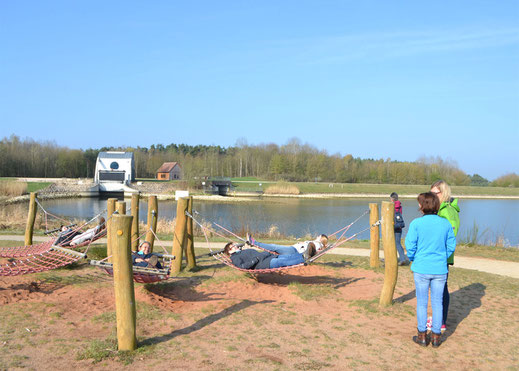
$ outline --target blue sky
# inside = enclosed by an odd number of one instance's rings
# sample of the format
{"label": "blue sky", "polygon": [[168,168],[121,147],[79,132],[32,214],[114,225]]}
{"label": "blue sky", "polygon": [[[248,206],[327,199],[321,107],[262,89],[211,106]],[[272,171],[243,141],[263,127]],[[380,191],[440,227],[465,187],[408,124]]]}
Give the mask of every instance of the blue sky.
{"label": "blue sky", "polygon": [[510,172],[519,172],[519,1],[300,1],[6,1],[0,1],[0,137],[16,135],[75,148],[179,143],[230,146],[245,140],[248,144],[275,143],[282,145],[295,137],[329,153],[351,154],[355,157],[414,161],[423,156],[438,156],[455,163],[468,174],[477,173],[491,180]]}

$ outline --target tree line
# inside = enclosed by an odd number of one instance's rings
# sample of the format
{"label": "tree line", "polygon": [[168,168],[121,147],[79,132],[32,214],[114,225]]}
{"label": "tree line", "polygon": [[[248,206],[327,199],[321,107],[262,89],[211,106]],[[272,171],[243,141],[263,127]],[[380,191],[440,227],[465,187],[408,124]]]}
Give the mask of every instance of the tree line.
{"label": "tree line", "polygon": [[53,142],[40,142],[30,139],[22,139],[13,135],[0,140],[0,177],[48,177],[93,178],[97,156],[102,151],[130,151],[134,153],[137,178],[154,178],[157,170],[164,162],[176,161],[181,165],[185,179],[216,176],[227,177],[255,177],[260,179],[294,181],[316,181],[350,183],[423,184],[429,184],[438,179],[443,179],[454,185],[474,185],[519,186],[519,176],[515,174],[507,174],[491,182],[477,174],[469,175],[460,170],[454,162],[444,160],[440,157],[423,157],[414,162],[396,161],[389,159],[363,159],[350,155],[330,154],[311,145],[302,143],[295,137],[283,145],[272,144],[248,145],[245,140],[239,140],[235,146],[227,147],[202,145],[170,144],[165,146],[161,144],[153,145],[149,147],[105,147],[98,149],[72,149],[58,145]]}

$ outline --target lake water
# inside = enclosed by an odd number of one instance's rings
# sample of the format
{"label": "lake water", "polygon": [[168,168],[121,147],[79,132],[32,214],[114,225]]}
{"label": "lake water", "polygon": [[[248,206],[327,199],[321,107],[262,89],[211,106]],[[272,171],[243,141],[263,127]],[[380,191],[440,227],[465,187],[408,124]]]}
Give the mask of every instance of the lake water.
{"label": "lake water", "polygon": [[[330,234],[352,222],[370,208],[369,203],[380,203],[382,199],[305,199],[281,198],[279,199],[266,199],[256,202],[219,202],[195,200],[193,209],[200,213],[198,218],[215,222],[233,231],[254,231],[265,232],[274,227],[283,235],[297,237],[322,233]],[[459,200],[461,222],[458,240],[469,240],[475,230],[478,229],[478,243],[493,244],[499,239],[504,239],[506,246],[519,246],[519,230],[515,223],[519,216],[519,200],[473,199]],[[90,218],[106,209],[106,200],[91,198],[63,199],[41,201],[43,207],[51,213],[68,218]],[[402,201],[404,219],[407,227],[412,220],[420,216],[416,201],[403,199]],[[159,206],[159,219],[174,219],[176,214],[176,201],[160,201]],[[353,225],[350,231],[354,233],[368,227],[369,215],[365,216]],[[145,222],[147,217],[147,202],[140,200],[140,219]],[[365,232],[356,238],[369,239],[369,232]],[[126,209],[130,211],[130,203],[128,199]],[[408,229],[404,228],[404,235]]]}

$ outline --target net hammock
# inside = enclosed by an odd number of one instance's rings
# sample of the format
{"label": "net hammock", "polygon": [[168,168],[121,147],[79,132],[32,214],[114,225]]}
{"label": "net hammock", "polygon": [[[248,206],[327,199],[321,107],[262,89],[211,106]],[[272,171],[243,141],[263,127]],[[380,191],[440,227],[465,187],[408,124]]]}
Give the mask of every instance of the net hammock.
{"label": "net hammock", "polygon": [[[80,247],[89,246],[94,242],[102,237],[106,236],[106,226],[107,220],[101,216],[106,213],[107,209],[103,210],[92,218],[81,225],[71,224],[69,221],[51,213],[46,210],[36,198],[36,202],[44,214],[45,218],[45,226],[46,230],[44,234],[57,238],[55,245],[75,249]],[[59,228],[49,229],[49,217],[66,224],[61,224],[65,227],[66,231],[61,231],[61,227]],[[87,229],[87,226],[99,219],[99,221],[94,228]],[[111,215],[107,218],[109,219],[114,215]],[[116,214],[117,210],[113,213]]]}
{"label": "net hammock", "polygon": [[[16,258],[25,257],[42,254],[50,250],[53,245],[60,247],[65,247],[69,248],[67,239],[62,239],[58,244],[57,242],[60,236],[60,228],[48,229],[50,216],[62,222],[70,223],[70,222],[46,211],[36,198],[37,203],[44,213],[45,219],[45,235],[50,237],[49,241],[37,244],[0,248],[0,258]],[[87,251],[92,243],[106,235],[106,230],[103,225],[106,225],[106,221],[98,225],[103,227],[97,232],[92,234],[92,238],[72,246],[74,249],[87,246]],[[92,218],[79,227],[74,224],[65,225],[68,229],[73,231],[78,234],[89,224],[100,217],[106,211],[103,211]]]}
{"label": "net hammock", "polygon": [[50,250],[55,240],[54,238],[50,240],[42,243],[30,245],[23,246],[7,247],[0,248],[0,258],[15,258],[24,257],[41,254]]}
{"label": "net hammock", "polygon": [[59,268],[73,263],[81,259],[86,258],[86,254],[61,247],[52,245],[53,241],[49,241],[35,246],[40,246],[42,251],[39,253],[34,253],[33,249],[31,254],[20,259],[9,257],[5,263],[0,264],[0,276],[14,276],[41,272]]}
{"label": "net hammock", "polygon": [[[132,267],[133,271],[133,280],[138,283],[154,283],[166,280],[170,278],[170,269],[172,261],[175,257],[169,254],[163,244],[151,227],[154,223],[150,223],[150,227],[148,230],[152,232],[156,240],[164,251],[164,254],[152,253],[162,260],[163,269],[142,267],[133,265]],[[114,267],[112,262],[107,261],[112,257],[110,256],[100,260],[91,260],[90,264],[98,267],[108,274],[113,276]],[[146,231],[136,239],[139,240],[148,232]],[[156,217],[153,212],[153,217]]]}
{"label": "net hammock", "polygon": [[[259,269],[246,269],[238,267],[234,264],[228,255],[224,254],[223,250],[213,251],[210,244],[207,232],[209,231],[214,234],[227,240],[233,242],[231,238],[208,227],[199,222],[194,216],[187,212],[186,215],[191,218],[202,230],[210,251],[211,251],[209,255],[226,265],[234,269],[251,274],[258,274],[281,273],[290,269],[299,268],[308,265],[335,248],[338,247],[375,226],[378,222],[350,236],[346,237],[346,232],[358,221],[364,216],[370,212],[367,210],[350,224],[327,236],[329,237],[338,236],[334,243],[319,251],[305,262],[299,264],[277,268]],[[231,235],[235,238],[244,242],[245,242],[245,239],[235,234],[229,230],[215,222],[209,222],[213,225]],[[276,255],[276,253],[270,250],[264,249],[259,246],[253,245],[254,247]]]}

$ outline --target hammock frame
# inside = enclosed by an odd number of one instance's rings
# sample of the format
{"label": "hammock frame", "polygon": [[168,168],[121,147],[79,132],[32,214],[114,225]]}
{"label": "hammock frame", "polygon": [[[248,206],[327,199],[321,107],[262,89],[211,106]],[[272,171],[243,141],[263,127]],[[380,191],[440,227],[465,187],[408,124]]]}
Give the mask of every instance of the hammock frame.
{"label": "hammock frame", "polygon": [[[136,266],[132,266],[133,272],[133,278],[135,282],[142,283],[154,283],[162,281],[169,279],[170,269],[169,267],[163,269],[140,267]],[[91,260],[90,264],[98,267],[105,271],[109,275],[113,276],[113,272],[114,268],[113,264],[106,261],[101,261]]]}
{"label": "hammock frame", "polygon": [[[193,215],[186,211],[185,214],[193,220],[202,230],[210,250],[209,255],[226,265],[234,269],[254,275],[258,274],[281,273],[287,270],[306,266],[319,258],[333,249],[352,239],[358,235],[370,229],[374,226],[380,224],[380,221],[369,227],[346,238],[344,236],[345,234],[351,227],[354,224],[364,216],[370,212],[367,210],[350,224],[329,235],[329,237],[341,234],[335,242],[335,243],[320,251],[305,262],[300,264],[276,268],[262,269],[245,269],[235,266],[232,262],[229,256],[225,255],[222,250],[218,251],[213,251],[206,232],[209,229],[200,223]],[[238,236],[227,229],[214,222],[210,222],[243,242],[246,240]],[[211,232],[232,242],[232,240],[223,235],[211,229]],[[253,247],[276,254],[276,253],[253,244]]]}
{"label": "hammock frame", "polygon": [[[166,253],[163,254],[159,253],[152,253],[160,258],[169,259],[169,265],[163,264],[164,268],[163,269],[142,267],[132,265],[134,281],[140,283],[153,283],[166,280],[170,278],[170,269],[171,263],[176,257],[173,255],[168,254],[166,249],[162,244],[161,246]],[[113,263],[108,262],[109,256],[101,260],[90,260],[91,265],[97,266],[108,274],[113,276],[113,269],[114,271]],[[152,232],[156,240],[160,243],[162,242],[155,233],[151,227],[148,230]],[[140,240],[148,231],[144,231],[136,240]]]}

